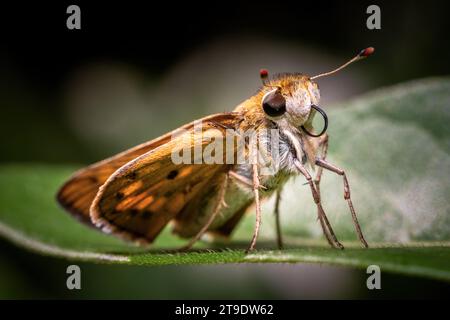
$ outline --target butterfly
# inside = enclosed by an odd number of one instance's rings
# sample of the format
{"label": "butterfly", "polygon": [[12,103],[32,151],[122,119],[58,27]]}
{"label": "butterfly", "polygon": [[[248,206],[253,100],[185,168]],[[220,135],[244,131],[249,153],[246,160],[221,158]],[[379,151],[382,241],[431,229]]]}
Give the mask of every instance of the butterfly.
{"label": "butterfly", "polygon": [[[182,249],[188,249],[206,234],[216,237],[229,237],[251,205],[255,204],[256,218],[254,233],[247,251],[255,249],[261,223],[261,200],[276,193],[275,209],[277,241],[279,248],[283,247],[279,209],[282,187],[289,178],[295,175],[303,176],[310,188],[317,210],[318,219],[326,239],[333,248],[344,248],[336,236],[322,207],[320,195],[320,182],[323,168],[342,176],[344,187],[344,198],[348,204],[358,236],[364,247],[368,247],[360,227],[350,195],[350,188],[345,171],[326,160],[329,136],[326,132],[328,121],[325,111],[319,106],[320,92],[315,79],[335,73],[351,63],[373,54],[374,49],[369,47],[335,70],[312,77],[298,73],[286,73],[270,76],[266,70],[260,70],[262,85],[255,95],[244,101],[231,112],[211,115],[185,125],[164,135],[82,169],[75,173],[58,191],[57,200],[64,208],[82,221],[105,232],[143,245],[152,243],[168,224],[172,225],[173,233],[190,240]],[[324,127],[319,133],[315,132],[312,121],[317,112],[324,118]],[[319,167],[314,178],[307,169]],[[242,155],[245,161],[238,161]]]}

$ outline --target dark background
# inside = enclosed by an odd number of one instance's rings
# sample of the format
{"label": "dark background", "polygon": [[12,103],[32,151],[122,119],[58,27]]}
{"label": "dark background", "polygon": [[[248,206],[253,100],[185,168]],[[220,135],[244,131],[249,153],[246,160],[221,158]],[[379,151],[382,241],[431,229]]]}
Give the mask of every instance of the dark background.
{"label": "dark background", "polygon": [[[47,2],[7,4],[2,6],[1,20],[3,52],[10,61],[18,65],[30,80],[38,82],[41,87],[52,92],[63,81],[67,73],[81,64],[101,58],[116,59],[135,65],[149,73],[162,74],[175,61],[197,46],[221,36],[233,34],[258,34],[285,40],[306,42],[320,48],[337,54],[355,52],[355,43],[362,48],[369,45],[382,49],[377,53],[381,69],[380,82],[386,84],[430,75],[444,75],[450,71],[448,32],[450,25],[447,15],[449,6],[446,1],[241,1],[184,2],[170,1],[139,1],[128,3],[109,1],[60,1],[54,5]],[[72,31],[65,28],[66,17],[65,10],[69,4],[78,4],[82,9],[82,30]],[[364,26],[367,18],[366,9],[371,4],[380,5],[382,13],[382,30],[369,30]]]}
{"label": "dark background", "polygon": [[[0,10],[0,132],[0,162],[19,162],[90,163],[108,155],[109,151],[99,151],[89,146],[67,125],[64,110],[61,103],[68,77],[82,66],[99,61],[118,61],[137,69],[155,79],[161,77],[178,61],[200,46],[222,37],[245,36],[277,39],[281,41],[306,44],[318,50],[340,57],[346,57],[369,45],[377,48],[376,56],[366,70],[370,75],[370,87],[374,88],[424,77],[450,74],[449,41],[450,23],[448,17],[450,6],[447,1],[316,1],[243,2],[223,1],[218,2],[126,1],[117,2],[105,1],[54,1],[2,3]],[[128,296],[119,294],[111,279],[118,279],[126,273],[121,267],[85,265],[81,267],[102,279],[98,282],[111,290],[93,289],[80,296],[59,286],[65,277],[64,268],[66,261],[36,256],[17,249],[2,240],[0,244],[0,259],[24,276],[25,285],[7,297],[98,297],[227,298],[240,288],[238,284],[226,286],[222,291],[203,291],[195,289],[196,283],[179,281],[179,286],[187,286],[181,294],[178,287],[159,286],[163,291],[149,293],[143,289]],[[382,294],[371,293],[361,287],[344,297],[438,297],[439,291],[448,293],[448,285],[424,279],[415,279],[413,288],[409,277],[389,275]],[[142,268],[130,267],[129,283],[145,277],[170,277],[185,272],[186,276],[201,272],[193,267]],[[66,30],[66,7],[71,4],[79,4],[82,14],[82,30]],[[367,16],[366,9],[371,3],[381,6],[382,30],[369,30],[365,27]],[[255,279],[252,288],[240,292],[235,297],[280,298],[271,289],[257,284]],[[354,271],[357,277],[364,279],[364,271]],[[41,276],[37,278],[31,276],[36,270]],[[207,287],[207,282],[198,287]]]}

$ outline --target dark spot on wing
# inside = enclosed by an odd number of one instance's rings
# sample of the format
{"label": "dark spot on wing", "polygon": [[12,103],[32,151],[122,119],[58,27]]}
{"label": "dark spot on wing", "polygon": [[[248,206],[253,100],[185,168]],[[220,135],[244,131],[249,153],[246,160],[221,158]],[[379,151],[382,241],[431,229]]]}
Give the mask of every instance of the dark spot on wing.
{"label": "dark spot on wing", "polygon": [[124,198],[124,193],[120,192],[117,192],[115,196],[117,200],[120,200]]}
{"label": "dark spot on wing", "polygon": [[134,180],[137,178],[137,173],[134,171],[133,171],[129,173],[125,176],[127,178],[125,179]]}
{"label": "dark spot on wing", "polygon": [[131,209],[130,211],[129,209],[129,214],[132,216],[136,216],[139,212],[139,210],[137,209]]}
{"label": "dark spot on wing", "polygon": [[169,198],[175,193],[178,191],[176,190],[170,190],[164,193],[164,197]]}
{"label": "dark spot on wing", "polygon": [[144,211],[142,214],[142,218],[145,219],[149,219],[153,214],[153,212],[149,211]]}
{"label": "dark spot on wing", "polygon": [[178,175],[178,171],[176,170],[172,170],[172,172],[171,170],[167,176],[167,179],[172,180]]}

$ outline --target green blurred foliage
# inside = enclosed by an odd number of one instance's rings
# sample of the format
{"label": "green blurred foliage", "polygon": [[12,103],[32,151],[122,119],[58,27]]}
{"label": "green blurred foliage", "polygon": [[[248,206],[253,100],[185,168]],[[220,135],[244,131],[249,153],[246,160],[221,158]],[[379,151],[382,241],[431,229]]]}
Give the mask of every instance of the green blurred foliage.
{"label": "green blurred foliage", "polygon": [[[338,216],[332,212],[346,212],[339,179],[324,178],[324,201],[333,203],[331,218],[339,237],[345,239],[346,251],[337,251],[326,248],[324,242],[311,239],[319,237],[314,208],[294,195],[303,187],[299,179],[287,188],[283,213],[283,231],[287,234],[288,250],[274,252],[272,207],[270,202],[264,205],[264,223],[258,251],[247,256],[243,252],[252,231],[253,215],[247,216],[230,243],[212,247],[213,251],[203,251],[209,244],[201,243],[196,247],[201,251],[184,254],[165,253],[159,250],[177,247],[184,243],[166,230],[156,241],[153,251],[148,252],[80,224],[59,208],[54,199],[57,188],[75,168],[66,166],[21,164],[3,165],[0,170],[0,232],[7,238],[19,245],[44,254],[64,257],[74,261],[87,260],[110,263],[146,265],[223,263],[232,263],[277,262],[315,262],[346,265],[362,268],[370,264],[380,265],[383,270],[444,280],[450,279],[448,242],[449,238],[448,201],[449,182],[445,174],[449,169],[448,142],[448,107],[450,79],[442,78],[409,83],[368,94],[330,112],[332,141],[329,155],[334,162],[344,163],[349,173],[364,229],[371,245],[377,248],[368,250],[358,249],[351,221],[347,214]],[[207,288],[207,284],[195,285],[201,268],[176,266],[165,269],[152,269],[149,286],[156,289],[149,289],[139,280],[151,271],[140,267],[82,265],[87,285],[80,293],[66,293],[60,286],[65,276],[62,272],[62,262],[55,263],[46,262],[57,274],[53,284],[44,284],[48,292],[33,293],[36,288],[28,283],[29,277],[15,271],[15,267],[3,259],[1,266],[9,276],[3,282],[3,295],[13,297],[49,296],[122,298],[127,297],[206,297],[226,297],[236,291],[236,284],[216,277],[220,273],[212,272],[204,275],[216,284],[214,290]],[[256,272],[255,278],[248,278],[236,297],[279,297],[260,272]],[[340,290],[340,297],[357,295],[360,285],[347,292]],[[399,201],[412,201],[410,206],[395,206]],[[428,192],[431,182],[440,187]],[[103,274],[108,274],[116,281],[108,282]],[[417,199],[425,203],[425,208],[416,203]],[[176,292],[177,283],[184,283]],[[411,189],[411,185],[419,185],[418,189]],[[299,203],[304,213],[299,215]],[[118,257],[123,259],[119,261],[110,260]],[[291,296],[301,297],[300,292]],[[337,272],[332,268],[326,272]]]}

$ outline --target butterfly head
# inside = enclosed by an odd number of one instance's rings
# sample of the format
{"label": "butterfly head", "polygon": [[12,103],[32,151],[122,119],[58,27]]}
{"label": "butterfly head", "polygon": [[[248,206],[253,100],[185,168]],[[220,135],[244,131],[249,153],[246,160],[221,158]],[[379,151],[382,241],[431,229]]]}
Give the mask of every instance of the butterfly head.
{"label": "butterfly head", "polygon": [[[319,89],[316,83],[311,80],[306,76],[301,74],[280,74],[268,79],[263,80],[264,84],[263,95],[261,99],[261,106],[266,117],[281,126],[289,126],[299,127],[307,122],[311,114],[312,105],[319,105],[320,95]],[[265,73],[262,70],[261,74]]]}
{"label": "butterfly head", "polygon": [[[279,74],[269,78],[268,71],[264,69],[260,71],[260,75],[263,85],[261,103],[261,107],[266,117],[282,128],[293,127],[302,129],[304,133],[314,137],[322,135],[327,129],[328,120],[325,111],[319,107],[320,99],[320,92],[317,84],[314,80],[321,77],[330,75],[335,73],[352,63],[370,55],[375,51],[371,46],[359,52],[355,57],[336,69],[329,72],[317,75],[312,77],[297,73],[291,73]],[[324,127],[320,133],[312,133],[312,120],[318,111],[324,119]]]}

